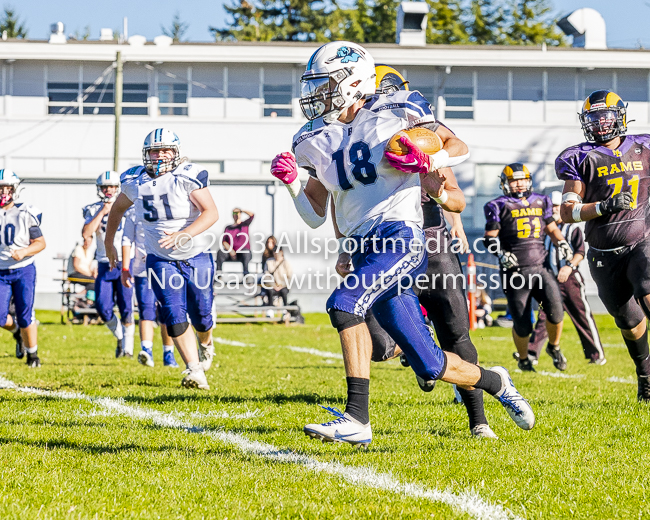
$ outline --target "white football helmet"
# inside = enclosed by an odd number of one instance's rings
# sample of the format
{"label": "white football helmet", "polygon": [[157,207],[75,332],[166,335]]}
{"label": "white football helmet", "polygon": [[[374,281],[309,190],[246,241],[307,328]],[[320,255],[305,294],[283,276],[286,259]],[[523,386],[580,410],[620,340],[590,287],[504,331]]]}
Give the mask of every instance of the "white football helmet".
{"label": "white football helmet", "polygon": [[301,93],[300,106],[306,118],[312,120],[322,116],[326,123],[330,123],[336,120],[344,109],[352,105],[357,101],[373,95],[376,89],[375,80],[375,66],[373,57],[361,46],[351,42],[340,41],[328,43],[320,47],[311,57],[301,78]]}
{"label": "white football helmet", "polygon": [[0,187],[7,186],[13,187],[13,192],[10,194],[0,194],[0,207],[4,207],[13,201],[16,202],[22,189],[20,185],[22,181],[12,170],[6,169],[0,169]]}
{"label": "white football helmet", "polygon": [[[96,181],[97,191],[98,196],[102,202],[114,202],[120,192],[120,183],[119,174],[114,171],[105,171],[98,177]],[[119,188],[114,195],[109,197],[104,194],[101,187],[106,187],[108,186],[116,186]]]}
{"label": "white football helmet", "polygon": [[[169,171],[173,171],[180,163],[180,140],[174,132],[166,128],[158,128],[147,135],[144,141],[143,150],[143,164],[146,170],[153,178]],[[174,157],[170,160],[158,160],[155,165],[150,158],[149,151],[158,149],[172,149],[174,152]]]}

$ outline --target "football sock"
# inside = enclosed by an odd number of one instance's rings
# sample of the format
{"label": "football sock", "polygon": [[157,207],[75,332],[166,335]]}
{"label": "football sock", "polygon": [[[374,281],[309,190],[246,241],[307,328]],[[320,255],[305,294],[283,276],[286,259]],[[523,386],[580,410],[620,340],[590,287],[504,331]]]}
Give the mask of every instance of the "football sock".
{"label": "football sock", "polygon": [[124,332],[123,331],[124,345],[124,349],[125,353],[133,355],[134,346],[134,342],[135,324],[131,323],[123,326]]}
{"label": "football sock", "polygon": [[38,346],[36,344],[34,347],[30,348],[26,348],[26,352],[30,354],[34,354],[38,352],[37,351]]}
{"label": "football sock", "polygon": [[481,389],[494,396],[501,390],[502,384],[501,377],[497,373],[483,368],[479,366],[480,373],[480,377],[478,381],[474,386],[476,388]]}
{"label": "football sock", "polygon": [[174,347],[173,343],[172,345],[163,345],[163,351],[166,352],[173,352],[174,348]]}
{"label": "football sock", "polygon": [[106,324],[109,329],[112,332],[116,339],[121,340],[123,339],[123,334],[122,325],[119,321],[116,315],[113,316]]}
{"label": "football sock", "polygon": [[468,390],[457,387],[458,392],[461,396],[469,417],[469,427],[471,429],[480,424],[488,424],[484,411],[483,396],[483,391],[479,389]]}
{"label": "football sock", "polygon": [[364,425],[369,423],[369,413],[368,409],[369,403],[369,379],[350,377],[346,377],[348,392],[348,398],[345,412]]}
{"label": "football sock", "polygon": [[623,338],[628,350],[628,351],[636,366],[637,375],[650,375],[650,366],[648,338],[648,332],[647,329],[639,339],[633,340]]}
{"label": "football sock", "polygon": [[197,370],[202,370],[200,362],[195,362],[197,363],[187,363],[186,365],[188,370],[189,369],[190,371]]}
{"label": "football sock", "polygon": [[144,340],[142,341],[141,342],[141,348],[143,349],[152,350],[153,345],[153,341]]}

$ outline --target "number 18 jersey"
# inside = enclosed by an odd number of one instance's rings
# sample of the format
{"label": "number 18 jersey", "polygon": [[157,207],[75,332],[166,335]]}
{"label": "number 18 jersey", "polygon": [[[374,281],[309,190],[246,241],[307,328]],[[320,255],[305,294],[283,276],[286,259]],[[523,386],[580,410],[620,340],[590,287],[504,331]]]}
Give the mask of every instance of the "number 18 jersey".
{"label": "number 18 jersey", "polygon": [[418,91],[399,91],[389,95],[377,95],[370,98],[358,112],[352,122],[347,124],[336,121],[328,125],[320,119],[307,123],[294,138],[293,147],[298,166],[307,169],[311,175],[319,180],[332,195],[336,208],[336,220],[339,230],[346,236],[364,236],[383,221],[403,221],[422,226],[422,213],[420,205],[420,183],[418,175],[399,171],[390,166],[383,155],[387,143],[397,132],[419,124],[435,121],[431,105]]}
{"label": "number 18 jersey", "polygon": [[215,240],[211,233],[203,232],[177,249],[164,249],[159,244],[159,240],[172,233],[187,227],[199,217],[200,212],[190,199],[191,192],[208,186],[208,172],[194,163],[183,163],[174,170],[152,179],[146,172],[133,180],[122,185],[122,193],[135,204],[136,222],[141,222],[144,231],[146,252],[166,260],[186,260],[206,251]]}

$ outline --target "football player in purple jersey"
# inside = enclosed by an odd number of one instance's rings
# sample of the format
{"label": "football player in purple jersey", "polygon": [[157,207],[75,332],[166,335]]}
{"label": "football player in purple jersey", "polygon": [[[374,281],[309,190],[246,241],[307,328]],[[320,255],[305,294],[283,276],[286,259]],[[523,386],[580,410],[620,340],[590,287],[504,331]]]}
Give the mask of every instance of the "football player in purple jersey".
{"label": "football player in purple jersey", "polygon": [[650,361],[647,334],[646,318],[650,318],[650,239],[650,210],[649,203],[650,175],[650,134],[627,135],[626,105],[618,95],[608,90],[600,90],[592,93],[583,104],[580,119],[586,142],[567,148],[556,159],[556,175],[565,182],[561,210],[562,219],[568,223],[586,221],[586,240],[590,247],[587,254],[591,274],[597,286],[600,298],[620,329],[625,343],[635,364],[638,381],[638,400],[650,402]]}
{"label": "football player in purple jersey", "polygon": [[546,350],[558,370],[566,370],[567,362],[560,348],[560,343],[564,311],[557,281],[552,273],[545,266],[547,251],[544,246],[545,234],[550,236],[562,258],[571,259],[572,250],[557,226],[552,214],[552,204],[548,196],[532,192],[532,177],[526,165],[518,162],[506,166],[501,175],[501,187],[503,195],[487,203],[484,208],[486,223],[485,236],[489,251],[497,254],[503,273],[503,287],[513,319],[513,337],[517,350],[519,368],[523,371],[534,371],[532,362],[528,357],[528,341],[533,329],[531,318],[532,298],[540,302],[547,316],[547,330],[549,339]]}

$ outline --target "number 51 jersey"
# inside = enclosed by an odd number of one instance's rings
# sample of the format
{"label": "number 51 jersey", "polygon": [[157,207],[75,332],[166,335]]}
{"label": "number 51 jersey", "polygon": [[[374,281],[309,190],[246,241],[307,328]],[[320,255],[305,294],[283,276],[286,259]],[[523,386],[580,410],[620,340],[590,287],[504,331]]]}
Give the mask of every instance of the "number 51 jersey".
{"label": "number 51 jersey", "polygon": [[590,246],[599,249],[612,249],[637,243],[650,234],[650,211],[648,194],[650,187],[650,134],[623,136],[621,145],[615,150],[593,143],[584,143],[568,148],[559,155],[555,164],[557,177],[562,180],[575,180],[583,182],[586,190],[583,204],[605,200],[621,192],[631,192],[634,199],[634,205],[632,209],[608,215],[604,215],[586,222],[585,230],[586,240]]}
{"label": "number 51 jersey", "polygon": [[351,123],[346,124],[338,121],[328,124],[319,119],[307,123],[293,138],[293,149],[298,166],[307,169],[311,176],[319,180],[332,195],[336,208],[336,222],[341,233],[346,236],[364,236],[383,221],[403,221],[422,226],[422,213],[420,203],[420,183],[418,175],[399,171],[390,166],[383,155],[387,142],[398,132],[421,123],[435,122],[432,108],[428,101],[417,91],[399,91],[389,95],[375,95],[368,100]]}
{"label": "number 51 jersey", "polygon": [[134,202],[136,222],[141,222],[144,230],[146,252],[167,260],[185,260],[209,249],[217,238],[207,231],[196,236],[176,249],[164,249],[159,244],[159,240],[172,233],[187,227],[199,217],[201,211],[190,201],[190,195],[193,191],[207,187],[209,183],[207,171],[192,163],[181,163],[175,170],[152,179],[146,172],[122,185],[122,191],[128,199]]}

